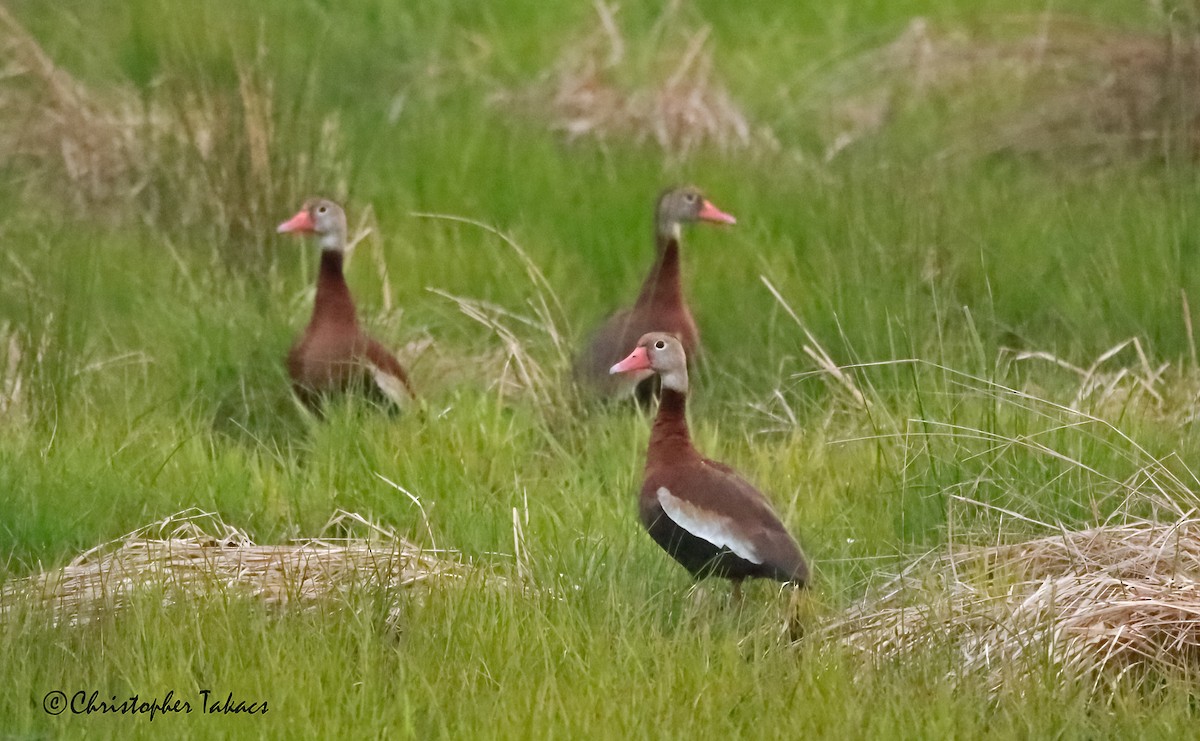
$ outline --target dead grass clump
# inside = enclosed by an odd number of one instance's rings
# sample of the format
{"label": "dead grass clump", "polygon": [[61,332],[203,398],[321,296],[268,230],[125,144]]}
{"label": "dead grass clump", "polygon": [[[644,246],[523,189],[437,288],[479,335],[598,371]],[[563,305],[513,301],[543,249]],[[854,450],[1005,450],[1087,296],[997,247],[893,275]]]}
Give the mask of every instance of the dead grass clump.
{"label": "dead grass clump", "polygon": [[[218,515],[192,509],[145,526],[107,544],[100,545],[76,557],[67,566],[9,582],[0,593],[0,615],[22,607],[49,609],[57,622],[84,623],[126,606],[138,593],[153,590],[173,602],[233,593],[262,599],[269,604],[316,605],[362,589],[397,591],[434,583],[459,582],[481,574],[449,552],[425,549],[358,515],[339,510],[323,530],[328,535],[284,545],[256,545],[244,531],[226,524]],[[488,581],[504,583],[499,577],[487,576]]]}
{"label": "dead grass clump", "polygon": [[[572,349],[570,325],[565,311],[554,289],[538,265],[512,237],[483,222],[463,217],[445,214],[417,213],[420,217],[437,219],[476,227],[498,238],[517,258],[531,288],[523,313],[487,301],[454,295],[438,289],[428,289],[455,304],[461,313],[488,329],[502,345],[497,349],[476,355],[466,363],[462,358],[451,358],[451,365],[483,372],[482,376],[503,397],[528,395],[539,400],[553,400],[557,406],[564,401],[563,370],[569,366]],[[452,376],[455,369],[447,368]]]}
{"label": "dead grass clump", "polygon": [[895,40],[838,63],[812,89],[822,100],[827,159],[861,139],[877,133],[901,115],[934,99],[946,101],[954,132],[948,150],[966,149],[977,154],[1007,151],[1098,163],[1122,156],[1200,155],[1200,29],[1174,17],[1158,32],[1117,29],[1074,18],[1045,14],[1035,17],[1014,16],[997,18],[985,34],[936,30],[923,18],[915,18]]}
{"label": "dead grass clump", "polygon": [[11,420],[21,405],[25,391],[25,383],[22,370],[25,353],[22,345],[20,332],[12,328],[8,322],[0,322],[0,414]]}
{"label": "dead grass clump", "polygon": [[1200,660],[1200,518],[1190,512],[1169,523],[1135,520],[1054,534],[1013,544],[981,546],[952,545],[942,554],[921,558],[876,589],[826,629],[847,645],[882,660],[909,658],[950,647],[959,659],[957,675],[984,675],[997,692],[1015,674],[1040,672],[1048,659],[1060,674],[1093,677],[1095,682],[1127,676],[1140,678],[1154,674],[1195,672]]}
{"label": "dead grass clump", "polygon": [[[1158,414],[1165,414],[1177,405],[1167,403],[1172,392],[1185,385],[1182,378],[1169,379],[1167,375],[1171,363],[1163,362],[1153,367],[1138,337],[1131,337],[1103,352],[1086,368],[1080,367],[1051,353],[1043,351],[1022,351],[1002,350],[1002,355],[1010,354],[1015,361],[1046,361],[1078,378],[1078,389],[1068,406],[1075,411],[1087,409],[1099,413],[1112,411],[1119,414],[1121,410],[1139,404]],[[1111,361],[1124,354],[1127,349],[1134,350],[1137,363],[1133,366],[1113,367]]]}
{"label": "dead grass clump", "polygon": [[[4,6],[0,4],[0,163],[18,162],[32,196],[69,202],[78,214],[109,219],[130,214],[127,204],[140,219],[166,228],[202,226],[215,232],[214,244],[232,243],[230,256],[243,257],[246,242],[261,246],[272,232],[262,226],[278,221],[280,203],[297,203],[317,183],[326,194],[345,190],[343,143],[337,117],[296,109],[284,117],[275,110],[273,85],[265,72],[265,47],[260,45],[255,59],[237,61],[236,86],[206,75],[197,67],[185,85],[174,79],[178,72],[168,72],[141,96],[131,83],[90,90],[55,63]],[[187,70],[190,63],[182,60],[172,68]]]}
{"label": "dead grass clump", "polygon": [[[566,48],[553,68],[525,89],[497,94],[494,100],[549,122],[551,128],[564,134],[569,141],[585,138],[655,143],[668,154],[679,158],[708,145],[723,151],[745,150],[757,144],[774,143],[774,138],[766,128],[756,129],[722,84],[716,80],[708,27],[688,32],[677,40],[655,36],[647,58],[630,49],[616,22],[617,8],[599,0],[595,5],[599,21],[595,30]],[[678,11],[674,5],[666,13]]]}
{"label": "dead grass clump", "polygon": [[1087,367],[1078,366],[1050,352],[1002,349],[1000,355],[1021,363],[1036,362],[1048,363],[1062,370],[1078,384],[1067,406],[1071,410],[1084,412],[1115,420],[1132,411],[1156,420],[1182,425],[1195,422],[1200,408],[1200,377],[1197,373],[1198,366],[1194,357],[1188,362],[1151,362],[1141,339],[1131,336],[1102,353]]}
{"label": "dead grass clump", "polygon": [[143,184],[131,193],[141,210],[153,222],[167,226],[201,226],[212,230],[219,245],[229,243],[230,257],[241,258],[247,244],[262,247],[275,232],[263,226],[279,221],[281,208],[292,208],[315,189],[339,200],[345,196],[346,179],[344,142],[338,116],[307,111],[300,106],[283,116],[277,112],[273,81],[266,73],[266,49],[260,46],[257,58],[238,62],[236,89],[215,80],[201,80],[185,86],[164,85],[152,111],[156,124],[144,131],[142,157],[138,172]]}
{"label": "dead grass clump", "polygon": [[0,5],[0,163],[17,162],[46,166],[52,177],[61,177],[72,186],[65,192],[79,205],[105,200],[112,192],[127,189],[133,177],[130,169],[138,151],[137,137],[140,120],[134,96],[118,93],[110,99],[101,99],[56,65],[34,38],[16,20],[4,5]]}

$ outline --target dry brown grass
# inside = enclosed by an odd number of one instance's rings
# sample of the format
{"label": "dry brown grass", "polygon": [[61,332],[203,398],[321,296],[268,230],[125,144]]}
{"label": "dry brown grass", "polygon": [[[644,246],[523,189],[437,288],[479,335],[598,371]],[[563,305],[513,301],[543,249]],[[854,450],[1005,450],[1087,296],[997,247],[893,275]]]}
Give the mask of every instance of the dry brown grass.
{"label": "dry brown grass", "polygon": [[[1151,465],[1127,482],[1127,499],[1119,512],[1098,525],[1076,530],[1039,524],[1051,534],[1011,543],[971,544],[953,540],[944,550],[921,557],[873,588],[867,596],[825,627],[826,634],[876,661],[904,660],[948,650],[955,659],[954,676],[984,678],[994,691],[1044,671],[1048,663],[1061,677],[1090,677],[1095,686],[1124,677],[1140,680],[1153,676],[1192,675],[1200,666],[1200,518],[1195,507],[1200,502],[1182,481]],[[1130,514],[1148,505],[1159,513],[1151,520]],[[962,497],[954,497],[962,504],[985,506]],[[1022,519],[1018,512],[1004,512],[1011,518]]]}
{"label": "dry brown grass", "polygon": [[[1139,338],[1132,336],[1100,354],[1088,367],[1080,367],[1046,351],[1016,351],[1002,349],[1001,356],[1009,355],[1016,362],[1046,362],[1077,378],[1078,388],[1068,405],[1071,410],[1087,410],[1106,416],[1115,416],[1130,408],[1136,408],[1160,417],[1184,414],[1191,416],[1197,391],[1196,379],[1188,375],[1185,367],[1173,368],[1169,362],[1151,363]],[[1133,365],[1122,365],[1118,361],[1132,355]]]}
{"label": "dry brown grass", "polygon": [[4,415],[8,419],[12,419],[20,407],[24,396],[25,382],[21,371],[25,355],[20,334],[16,329],[12,329],[8,322],[0,322],[0,415]]}
{"label": "dry brown grass", "polygon": [[[39,374],[52,350],[50,329],[56,318],[53,312],[47,312],[41,319],[40,326],[25,328],[6,320],[0,322],[0,416],[8,427],[15,429],[32,418],[38,392]],[[89,365],[81,362],[77,374],[92,369]]]}
{"label": "dry brown grass", "polygon": [[416,216],[468,225],[482,230],[495,237],[515,255],[531,288],[523,310],[515,310],[486,301],[452,294],[433,288],[428,289],[453,303],[463,315],[487,328],[501,344],[499,348],[476,353],[469,359],[453,353],[439,353],[447,374],[452,376],[466,368],[504,397],[528,396],[554,405],[563,403],[566,386],[564,374],[570,362],[573,335],[567,315],[554,289],[538,265],[512,237],[483,222],[459,216],[418,212]]}
{"label": "dry brown grass", "polygon": [[0,613],[40,608],[50,611],[55,622],[84,623],[127,606],[140,593],[161,594],[169,602],[184,602],[220,595],[238,595],[260,599],[269,604],[309,606],[334,601],[353,592],[381,589],[393,594],[420,586],[465,582],[505,585],[504,578],[484,574],[450,552],[426,549],[359,515],[339,510],[325,527],[323,536],[282,545],[258,545],[242,530],[226,524],[218,515],[191,509],[140,528],[120,538],[88,550],[63,567],[8,582],[0,593]]}
{"label": "dry brown grass", "polygon": [[[776,142],[766,127],[754,126],[718,78],[707,27],[681,32],[678,36],[653,38],[648,60],[630,48],[617,23],[618,7],[597,0],[595,7],[599,22],[594,31],[568,45],[552,68],[525,89],[498,93],[493,100],[549,123],[552,129],[563,133],[569,141],[585,138],[607,141],[654,143],[669,155],[680,158],[699,148],[712,147],[724,151],[735,151]],[[669,15],[679,11],[676,4],[664,11]]]}
{"label": "dry brown grass", "polygon": [[256,59],[238,60],[236,88],[202,76],[185,86],[161,79],[152,100],[143,100],[131,84],[113,84],[102,89],[88,88],[56,64],[4,6],[0,4],[0,163],[19,162],[32,196],[70,204],[72,214],[111,220],[132,215],[163,227],[202,226],[214,230],[218,243],[235,242],[233,252],[243,251],[246,241],[260,246],[272,233],[262,227],[279,219],[280,203],[295,204],[317,183],[330,196],[345,193],[345,158],[337,117],[300,113],[281,128],[271,81],[265,73],[265,48],[260,46]]}
{"label": "dry brown grass", "polygon": [[236,90],[211,82],[165,94],[153,112],[157,123],[146,132],[140,174],[144,185],[135,190],[135,201],[149,218],[165,226],[202,225],[214,230],[218,239],[232,243],[235,252],[249,244],[261,247],[275,232],[263,226],[279,222],[281,208],[292,209],[315,191],[338,200],[345,199],[347,159],[338,116],[301,110],[285,117],[277,113],[273,82],[265,71],[265,48],[260,47],[256,59],[238,61]]}
{"label": "dry brown grass", "polygon": [[995,18],[986,33],[936,29],[923,18],[915,18],[895,40],[835,64],[814,89],[823,122],[827,159],[863,138],[879,133],[898,118],[935,98],[947,101],[953,135],[946,150],[985,153],[1007,151],[1098,163],[1120,156],[1200,155],[1200,27],[1179,15],[1164,23],[1160,33],[1106,27],[1071,17],[1044,14],[1035,17],[1015,16]]}
{"label": "dry brown grass", "polygon": [[72,197],[77,206],[104,200],[114,191],[128,189],[132,175],[130,169],[138,150],[137,136],[140,119],[135,98],[126,91],[115,91],[111,98],[102,99],[56,65],[34,38],[16,20],[4,5],[0,5],[0,162],[15,161],[40,165],[53,178],[61,177],[72,186],[62,193]]}
{"label": "dry brown grass", "polygon": [[[1050,352],[1001,348],[1000,357],[1002,361],[1010,360],[1018,364],[1047,364],[1058,369],[1077,385],[1069,400],[1064,402],[1066,408],[1108,419],[1117,419],[1132,414],[1164,424],[1185,425],[1194,423],[1200,414],[1200,367],[1197,362],[1190,324],[1190,311],[1185,300],[1183,304],[1185,325],[1188,329],[1190,354],[1187,359],[1174,362],[1151,360],[1142,339],[1134,337],[1127,338],[1102,353],[1086,366],[1076,365]],[[1034,396],[1047,395],[1030,381],[1026,388]],[[1053,374],[1039,372],[1035,375],[1045,384],[1053,382]]]}

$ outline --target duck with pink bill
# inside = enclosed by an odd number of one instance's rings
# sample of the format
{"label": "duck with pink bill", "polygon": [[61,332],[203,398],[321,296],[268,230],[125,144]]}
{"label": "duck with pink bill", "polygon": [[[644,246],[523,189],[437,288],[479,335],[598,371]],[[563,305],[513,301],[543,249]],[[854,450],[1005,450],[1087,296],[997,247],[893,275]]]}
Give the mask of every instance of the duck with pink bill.
{"label": "duck with pink bill", "polygon": [[632,352],[609,369],[612,374],[655,374],[661,381],[661,399],[651,433],[639,503],[640,522],[656,543],[697,578],[716,576],[731,579],[735,598],[740,598],[740,584],[745,578],[767,578],[805,588],[810,580],[809,566],[797,542],[791,537],[765,496],[730,467],[701,455],[692,444],[685,414],[688,391],[688,375],[685,350],[680,339],[661,331],[642,335]]}
{"label": "duck with pink bill", "polygon": [[686,224],[701,222],[730,225],[736,224],[736,218],[714,206],[694,185],[668,189],[659,197],[655,212],[655,232],[656,258],[632,307],[610,316],[591,336],[575,364],[575,377],[603,398],[621,398],[633,395],[645,406],[658,391],[652,373],[633,373],[613,377],[608,371],[644,333],[655,331],[669,332],[679,337],[688,356],[695,357],[699,349],[699,333],[683,292],[680,259],[682,227]]}
{"label": "duck with pink bill", "polygon": [[355,305],[343,273],[347,228],[345,212],[338,204],[324,198],[313,198],[305,202],[299,212],[278,226],[277,232],[316,236],[321,250],[316,295],[311,318],[305,331],[292,347],[287,357],[287,366],[294,390],[301,402],[314,411],[320,411],[321,399],[327,395],[357,390],[402,407],[415,398],[407,373],[395,357],[377,341],[367,336],[360,326]]}

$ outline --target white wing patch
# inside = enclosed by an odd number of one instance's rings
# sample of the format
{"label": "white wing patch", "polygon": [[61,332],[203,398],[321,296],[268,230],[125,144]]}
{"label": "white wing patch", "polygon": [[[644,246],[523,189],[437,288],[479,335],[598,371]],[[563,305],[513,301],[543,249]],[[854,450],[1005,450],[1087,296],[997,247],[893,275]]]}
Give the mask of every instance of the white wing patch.
{"label": "white wing patch", "polygon": [[382,370],[373,364],[368,362],[368,366],[371,370],[374,382],[389,399],[402,408],[411,400],[406,388],[398,378]]}
{"label": "white wing patch", "polygon": [[714,514],[674,496],[666,487],[659,487],[655,494],[665,514],[678,525],[692,534],[718,547],[727,548],[739,557],[756,564],[760,564],[764,561],[758,554],[754,544],[737,534],[733,523],[729,518]]}

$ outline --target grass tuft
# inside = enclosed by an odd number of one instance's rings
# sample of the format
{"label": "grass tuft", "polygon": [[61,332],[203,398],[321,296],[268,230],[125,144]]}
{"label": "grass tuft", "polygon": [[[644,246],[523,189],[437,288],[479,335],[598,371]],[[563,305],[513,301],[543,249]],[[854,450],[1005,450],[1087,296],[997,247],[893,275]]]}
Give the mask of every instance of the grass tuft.
{"label": "grass tuft", "polygon": [[[0,603],[4,612],[29,610],[31,605],[48,609],[55,623],[84,624],[122,608],[142,592],[161,593],[166,604],[200,602],[223,594],[256,597],[268,604],[285,605],[335,601],[351,590],[381,590],[399,599],[399,592],[419,585],[428,588],[466,579],[473,568],[449,552],[423,548],[358,514],[342,511],[333,514],[320,536],[285,545],[257,545],[244,530],[228,525],[216,514],[191,509],[144,526],[116,540],[87,550],[64,567],[5,583]],[[507,582],[499,576],[487,576],[488,584],[501,587]]]}
{"label": "grass tuft", "polygon": [[[569,43],[552,68],[526,88],[494,94],[493,101],[546,122],[569,141],[592,139],[602,142],[652,143],[680,162],[697,150],[709,148],[729,154],[757,147],[779,148],[768,128],[754,124],[717,78],[709,26],[675,32],[660,31],[649,48],[638,49],[625,38],[617,19],[619,6],[596,0],[597,25],[583,39]],[[675,28],[679,5],[667,5],[658,23],[665,29]]]}
{"label": "grass tuft", "polygon": [[824,627],[828,634],[877,661],[905,660],[927,652],[953,652],[955,678],[982,674],[993,693],[1014,686],[1044,671],[1048,660],[1060,682],[1089,676],[1094,686],[1127,677],[1141,681],[1194,676],[1200,654],[1200,520],[1189,514],[1169,523],[1137,519],[1080,530],[1061,529],[1058,533],[1030,540],[996,545],[951,544],[940,553],[919,559],[873,589],[870,596]]}
{"label": "grass tuft", "polygon": [[1092,165],[1128,158],[1200,157],[1200,57],[1197,53],[1200,18],[1188,11],[1164,16],[1153,31],[1118,28],[1076,17],[1048,13],[994,17],[985,31],[941,27],[923,16],[912,19],[899,35],[882,46],[847,57],[822,76],[813,92],[827,102],[823,112],[827,160],[864,138],[910,121],[915,110],[932,105],[950,105],[957,113],[945,151],[978,156],[1009,152]]}

